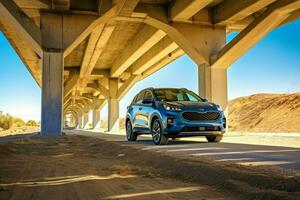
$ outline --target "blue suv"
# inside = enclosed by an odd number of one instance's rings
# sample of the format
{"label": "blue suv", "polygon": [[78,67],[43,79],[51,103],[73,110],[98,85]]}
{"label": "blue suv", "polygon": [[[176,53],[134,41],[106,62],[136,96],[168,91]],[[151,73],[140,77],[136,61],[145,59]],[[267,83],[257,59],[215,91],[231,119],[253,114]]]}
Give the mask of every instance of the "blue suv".
{"label": "blue suv", "polygon": [[125,124],[126,128],[126,136],[128,141],[135,141],[138,135],[145,134],[152,134],[153,142],[157,145],[167,144],[169,138],[175,139],[179,137],[200,136],[205,136],[208,142],[220,142],[225,132],[226,123],[226,119],[222,110],[219,106],[200,97],[193,92],[186,89],[164,88],[146,88],[136,95],[132,102],[128,107]]}

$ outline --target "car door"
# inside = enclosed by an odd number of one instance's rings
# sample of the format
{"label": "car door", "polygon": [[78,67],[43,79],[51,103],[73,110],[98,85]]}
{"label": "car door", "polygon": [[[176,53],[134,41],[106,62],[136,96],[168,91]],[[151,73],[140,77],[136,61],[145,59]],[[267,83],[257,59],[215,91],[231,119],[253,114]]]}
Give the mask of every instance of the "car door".
{"label": "car door", "polygon": [[145,91],[143,91],[139,93],[135,99],[135,101],[133,105],[132,104],[133,121],[133,125],[134,131],[141,132],[142,130],[143,125],[141,113],[142,101],[144,97]]}
{"label": "car door", "polygon": [[[142,103],[139,110],[140,114],[141,122],[141,127],[143,132],[150,132],[150,117],[154,110],[153,103],[149,103],[145,104]],[[145,94],[143,99],[152,99],[153,101],[153,95],[151,91],[152,90],[147,90],[146,89]]]}

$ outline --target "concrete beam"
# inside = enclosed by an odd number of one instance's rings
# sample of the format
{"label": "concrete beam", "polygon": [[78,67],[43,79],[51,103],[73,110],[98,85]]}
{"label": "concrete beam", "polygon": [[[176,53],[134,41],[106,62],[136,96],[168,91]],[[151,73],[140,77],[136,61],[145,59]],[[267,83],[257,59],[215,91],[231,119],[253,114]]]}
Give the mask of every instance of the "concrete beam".
{"label": "concrete beam", "polygon": [[91,101],[84,98],[78,97],[72,97],[75,98],[75,102],[80,104],[83,106],[83,110],[86,114],[87,113],[91,110],[93,106]]}
{"label": "concrete beam", "polygon": [[59,52],[60,53],[54,52],[43,52],[43,60],[42,83],[42,102],[41,125],[41,136],[58,136],[62,134],[63,118],[62,113],[63,115],[63,65],[64,67],[63,60],[63,54]]}
{"label": "concrete beam", "polygon": [[300,19],[300,9],[298,9],[290,13],[290,16],[283,21],[279,26],[282,26],[287,24],[293,21]]}
{"label": "concrete beam", "polygon": [[43,53],[41,46],[41,32],[39,28],[28,18],[26,14],[22,12],[16,4],[11,0],[0,0],[0,21],[4,20],[8,22],[23,40],[27,42],[34,51],[41,57],[42,57]]}
{"label": "concrete beam", "polygon": [[102,85],[101,81],[98,81],[98,83],[91,83],[87,84],[88,89],[89,88],[92,88],[97,91],[107,99],[108,97],[109,99],[109,90],[103,85]]}
{"label": "concrete beam", "polygon": [[180,31],[172,26],[172,24],[169,24],[165,22],[161,21],[149,16],[147,16],[145,20],[145,24],[146,23],[157,28],[162,30],[167,33],[167,34],[179,47],[185,51],[185,53],[189,55],[197,64],[208,63],[208,60],[207,60],[202,56],[200,52],[198,52],[193,43],[194,42],[189,41],[188,38],[189,37],[184,36]]}
{"label": "concrete beam", "polygon": [[132,88],[134,84],[140,80],[141,76],[139,75],[132,75],[131,77],[124,82],[122,86],[118,89],[117,96],[120,101],[126,93]]}
{"label": "concrete beam", "polygon": [[170,63],[178,58],[184,54],[184,51],[178,48],[172,52],[168,55],[153,65],[148,69],[142,73],[142,79],[143,79],[154,73]]}
{"label": "concrete beam", "polygon": [[94,51],[98,40],[101,34],[104,27],[104,25],[100,25],[99,27],[95,28],[95,30],[91,33],[89,37],[87,46],[86,46],[82,62],[80,69],[80,78],[82,78],[86,75],[87,69]]}
{"label": "concrete beam", "polygon": [[166,34],[163,31],[159,30],[147,25],[145,25],[139,32],[122,53],[117,60],[116,60],[111,68],[111,77],[118,77],[131,65],[147,51],[163,38]]}
{"label": "concrete beam", "polygon": [[[49,12],[43,11],[45,12],[41,12],[41,21],[42,27],[45,31],[42,32],[43,43],[43,47],[50,49],[52,48],[59,49],[64,51],[64,57],[73,50],[77,46],[73,46],[80,36],[98,17],[94,15],[74,14],[68,14]],[[57,31],[53,33],[52,29],[56,29]],[[86,38],[81,38],[84,39]]]}
{"label": "concrete beam", "polygon": [[208,5],[214,1],[212,0],[183,0],[185,1],[180,0],[176,0],[173,4],[171,4],[170,10],[171,20],[174,21],[184,21],[191,18],[192,17],[197,13]]}
{"label": "concrete beam", "polygon": [[57,10],[66,11],[70,10],[70,0],[52,0],[51,8]]}
{"label": "concrete beam", "polygon": [[[229,30],[229,32],[235,31],[239,32],[241,31],[245,28],[257,18],[257,15],[256,17],[252,15],[248,17],[247,17],[240,21],[236,22],[235,23],[228,26],[227,25],[227,29]],[[285,25],[300,18],[300,9],[298,9],[296,10],[291,12],[289,16],[281,23],[275,28],[277,28]]]}
{"label": "concrete beam", "polygon": [[99,81],[98,86],[98,88],[101,94],[107,99],[109,98],[109,90],[103,85],[102,85],[101,81]]}
{"label": "concrete beam", "polygon": [[[169,23],[166,10],[164,6],[159,5],[139,4],[136,8],[134,12],[131,17],[116,17],[113,19],[120,20],[125,20],[132,21],[143,22],[147,24],[165,32],[181,49],[185,51],[187,55],[191,58],[198,64],[209,63],[209,60],[205,59],[202,55],[196,48],[197,45],[194,45],[193,41],[192,41],[178,29],[173,26],[179,23]],[[195,27],[194,25],[190,24],[185,24],[190,26]]]}
{"label": "concrete beam", "polygon": [[232,40],[217,54],[211,57],[212,68],[227,68],[243,55],[247,50],[253,46],[261,39],[267,34],[275,28],[286,19],[288,18],[290,12],[299,8],[300,4],[300,0],[285,0],[283,1],[278,1],[270,5],[269,9],[267,10],[254,21],[249,25],[237,36]]}
{"label": "concrete beam", "polygon": [[135,8],[139,2],[139,0],[114,0],[118,7],[118,15],[125,16],[130,16]]}
{"label": "concrete beam", "polygon": [[92,55],[89,63],[86,70],[86,75],[90,75],[92,72],[97,62],[105,47],[109,40],[109,39],[113,33],[115,26],[105,26],[104,29],[99,37]]}
{"label": "concrete beam", "polygon": [[76,73],[71,73],[70,76],[65,85],[64,92],[64,97],[67,97],[70,93],[71,95],[72,90],[75,88],[77,83],[79,79],[79,75]]}
{"label": "concrete beam", "polygon": [[106,69],[93,69],[92,73],[91,71],[91,76],[96,76],[108,78],[110,77],[110,70]]}
{"label": "concrete beam", "polygon": [[[114,6],[105,13],[99,17],[95,19],[85,27],[65,49],[64,54],[65,57],[86,38],[91,34],[91,32],[101,25],[106,23],[112,19],[113,19],[113,17],[117,15],[117,6]],[[78,26],[76,21],[76,23],[73,23],[74,26]]]}
{"label": "concrete beam", "polygon": [[166,36],[167,37],[165,37],[155,45],[129,68],[129,72],[130,71],[135,75],[139,75],[143,73],[144,71],[148,69],[154,64],[173,51],[178,48],[178,45]]}
{"label": "concrete beam", "polygon": [[216,6],[213,11],[214,20],[213,24],[228,24],[233,23],[242,19],[256,12],[274,2],[276,1],[274,0],[251,0],[241,1],[237,3],[236,0],[226,0]]}

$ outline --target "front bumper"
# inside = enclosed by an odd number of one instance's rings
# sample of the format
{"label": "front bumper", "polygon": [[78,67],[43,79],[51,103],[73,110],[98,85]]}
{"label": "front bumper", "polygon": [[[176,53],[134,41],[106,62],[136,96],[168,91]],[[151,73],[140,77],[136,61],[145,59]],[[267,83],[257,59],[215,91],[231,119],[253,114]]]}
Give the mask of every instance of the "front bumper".
{"label": "front bumper", "polygon": [[[212,121],[189,121],[182,118],[180,113],[171,112],[167,112],[165,116],[163,116],[163,120],[164,134],[169,137],[180,137],[201,136],[220,136],[224,134],[225,132],[225,128],[223,122],[223,118],[224,118],[223,114],[221,115],[219,119]],[[168,119],[170,119],[170,118],[174,119],[172,124],[168,123]]]}

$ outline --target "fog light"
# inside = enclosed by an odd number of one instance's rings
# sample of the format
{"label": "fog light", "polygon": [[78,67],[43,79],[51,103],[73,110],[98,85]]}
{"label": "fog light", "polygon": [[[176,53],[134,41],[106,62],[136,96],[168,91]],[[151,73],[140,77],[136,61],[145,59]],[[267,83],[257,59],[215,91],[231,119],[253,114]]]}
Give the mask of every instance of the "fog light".
{"label": "fog light", "polygon": [[169,126],[173,125],[174,121],[174,119],[172,118],[168,118],[167,121],[167,125]]}

